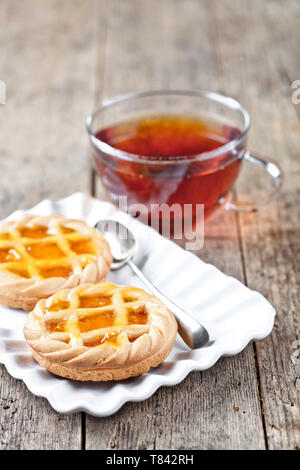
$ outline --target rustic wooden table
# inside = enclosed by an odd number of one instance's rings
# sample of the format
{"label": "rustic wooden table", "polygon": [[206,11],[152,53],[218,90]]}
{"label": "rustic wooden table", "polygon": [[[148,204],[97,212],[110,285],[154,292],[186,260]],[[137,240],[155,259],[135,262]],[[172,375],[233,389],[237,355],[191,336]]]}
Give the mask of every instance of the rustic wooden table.
{"label": "rustic wooden table", "polygon": [[[263,1],[259,0],[110,0],[43,0],[2,0],[0,8],[0,79],[7,83],[7,103],[0,107],[0,210],[3,217],[16,209],[30,207],[46,197],[58,198],[80,190],[101,197],[103,193],[90,168],[84,118],[103,98],[130,91],[158,88],[195,88],[216,90],[237,98],[249,109],[253,121],[249,147],[278,160],[285,171],[286,183],[281,197],[266,209],[256,214],[238,215],[223,211],[208,224],[204,248],[201,257],[260,292],[276,307],[278,314],[273,332],[266,340],[250,345],[238,356],[221,359],[210,371],[192,373],[178,386],[158,390],[150,399],[140,403],[129,403],[113,416],[100,420],[84,414],[62,415],[56,413],[44,399],[33,396],[22,382],[12,379],[2,366],[0,370],[0,448],[7,449],[293,449],[300,447],[299,424],[299,394],[300,386],[299,357],[299,316],[300,188],[300,105],[293,105],[291,83],[300,77],[299,44],[300,3],[296,0]],[[237,194],[241,196],[249,190],[260,195],[261,187],[255,178]]]}

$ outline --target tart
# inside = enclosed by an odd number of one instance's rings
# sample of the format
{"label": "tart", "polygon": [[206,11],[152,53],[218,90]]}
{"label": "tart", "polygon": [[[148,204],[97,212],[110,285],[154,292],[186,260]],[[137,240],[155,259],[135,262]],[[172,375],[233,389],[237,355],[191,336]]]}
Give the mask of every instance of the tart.
{"label": "tart", "polygon": [[96,381],[121,380],[147,372],[150,367],[158,366],[170,353],[177,333],[177,324],[175,318],[160,300],[140,289],[124,286],[118,286],[111,283],[100,283],[94,285],[88,284],[60,291],[47,299],[40,300],[27,318],[24,329],[25,338],[37,362],[43,367],[54,374],[71,379],[85,381],[89,380]]}
{"label": "tart", "polygon": [[100,231],[88,226],[84,222],[55,215],[49,216],[28,216],[18,221],[5,221],[0,224],[0,303],[9,307],[32,310],[38,300],[45,298],[62,289],[74,287],[83,283],[95,283],[104,280],[111,266],[112,258],[109,246]]}

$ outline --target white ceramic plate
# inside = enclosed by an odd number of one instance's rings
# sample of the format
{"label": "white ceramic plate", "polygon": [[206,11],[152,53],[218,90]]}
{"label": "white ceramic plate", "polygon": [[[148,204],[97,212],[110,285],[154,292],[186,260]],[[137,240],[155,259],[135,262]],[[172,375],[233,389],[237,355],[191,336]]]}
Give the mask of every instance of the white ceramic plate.
{"label": "white ceramic plate", "polygon": [[[56,201],[45,200],[30,210],[14,212],[8,219],[17,219],[29,214],[46,215],[56,213],[69,217],[81,219],[92,225],[99,219],[113,216],[126,223],[138,238],[139,251],[135,259],[145,273],[159,288],[203,323],[210,333],[211,341],[208,347],[190,352],[178,335],[173,349],[167,360],[157,368],[152,369],[142,376],[117,383],[80,383],[56,377],[40,367],[33,359],[23,337],[23,327],[26,316],[26,312],[0,307],[0,363],[4,364],[12,377],[23,380],[32,394],[45,397],[56,411],[63,413],[82,411],[100,417],[113,414],[127,401],[139,401],[149,398],[160,386],[179,384],[192,370],[205,370],[214,365],[221,356],[237,354],[245,348],[249,341],[266,337],[271,331],[274,323],[275,311],[262,295],[249,289],[235,279],[225,275],[215,267],[205,263],[191,253],[184,250],[158,234],[155,230],[120,212],[111,204],[97,200],[80,193],[76,193],[69,197]],[[109,277],[115,283],[143,287],[139,280],[130,272],[129,268],[125,267],[119,271],[111,273]]]}

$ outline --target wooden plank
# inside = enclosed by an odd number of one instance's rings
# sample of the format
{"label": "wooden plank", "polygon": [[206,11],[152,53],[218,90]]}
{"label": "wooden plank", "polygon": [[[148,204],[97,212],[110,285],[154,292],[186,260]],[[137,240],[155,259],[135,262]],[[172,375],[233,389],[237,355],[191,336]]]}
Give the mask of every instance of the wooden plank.
{"label": "wooden plank", "polygon": [[[299,404],[296,386],[299,382],[299,363],[295,359],[299,303],[297,288],[299,281],[295,253],[299,253],[299,217],[298,213],[299,173],[299,125],[290,98],[290,81],[300,77],[297,40],[297,1],[258,2],[185,1],[159,2],[109,2],[109,24],[105,26],[106,2],[97,2],[98,45],[97,88],[96,98],[124,92],[165,86],[211,88],[236,96],[249,108],[253,119],[250,146],[281,160],[288,179],[288,184],[279,202],[260,214],[240,217],[238,227],[232,214],[221,215],[207,226],[206,245],[200,256],[242,280],[244,270],[249,287],[259,289],[279,309],[274,333],[265,341],[257,344],[257,359],[264,414],[264,422],[269,448],[296,448],[299,444]],[[45,1],[41,10],[37,1],[28,0],[22,3],[3,1],[0,8],[1,40],[9,39],[0,59],[0,78],[7,82],[7,105],[0,107],[1,144],[0,148],[1,212],[3,217],[16,208],[30,206],[46,196],[61,196],[78,189],[88,189],[88,165],[80,159],[86,151],[82,118],[91,109],[94,86],[94,19],[91,2]],[[192,374],[179,386],[160,390],[149,400],[140,404],[128,404],[115,416],[103,420],[87,417],[87,448],[264,448],[264,439],[258,399],[253,351],[250,345],[242,355],[221,361],[210,371]],[[80,416],[58,416],[45,401],[31,396],[22,383],[12,380],[2,368],[0,395],[1,448],[79,448],[81,443]],[[251,183],[238,192],[242,199],[251,189],[258,196],[265,188],[251,179]],[[107,36],[106,63],[102,59]],[[22,436],[17,430],[26,422]],[[101,86],[105,67],[105,86]],[[19,184],[13,186],[17,174]],[[24,64],[17,68],[12,63]]]}
{"label": "wooden plank", "polygon": [[[159,390],[148,400],[140,403],[128,403],[115,415],[101,420],[87,415],[87,448],[92,449],[208,449],[250,449],[263,448],[263,440],[260,428],[256,428],[258,410],[257,399],[249,385],[250,381],[255,383],[252,360],[252,346],[248,346],[246,350],[238,356],[231,358],[221,359],[213,369],[202,373],[196,372],[192,373],[179,385],[172,387],[164,387]],[[250,377],[245,373],[250,370]],[[252,430],[257,429],[257,436]]]}
{"label": "wooden plank", "polygon": [[[249,346],[242,354],[233,358],[222,359],[214,368],[201,374],[193,373],[181,384],[175,387],[161,389],[150,399],[142,403],[129,403],[116,415],[100,420],[86,416],[86,444],[88,449],[134,449],[143,448],[152,449],[241,448],[245,449],[264,448],[265,444],[257,384],[253,347]],[[220,59],[215,37],[215,2],[186,0],[161,2],[155,0],[151,2],[129,1],[109,1],[104,89],[100,93],[105,97],[130,91],[165,87],[223,89],[229,77],[220,74]],[[227,273],[243,280],[243,270],[236,217],[229,213],[222,213],[207,225],[205,247],[201,254],[202,258],[215,264]],[[232,40],[223,29],[219,34],[234,47]],[[102,191],[98,181],[98,194]]]}
{"label": "wooden plank", "polygon": [[22,381],[17,381],[9,376],[4,366],[0,367],[0,448],[3,450],[17,450],[28,449],[32,450],[47,449],[51,450],[58,449],[81,449],[81,414],[67,415],[61,415],[55,412],[46,400],[32,395]]}
{"label": "wooden plank", "polygon": [[[1,141],[0,146],[0,177],[1,183],[0,208],[2,217],[8,215],[12,210],[29,207],[46,197],[62,197],[79,190],[89,191],[90,173],[86,157],[87,143],[83,119],[93,106],[95,78],[95,35],[94,2],[46,0],[42,2],[35,0],[18,1],[2,0],[0,12],[0,41],[6,45],[2,49],[0,60],[0,74],[7,86],[7,104],[0,108]],[[0,388],[0,448],[5,449],[79,449],[82,441],[81,414],[71,415],[58,415],[45,400],[31,395],[23,383],[9,377],[6,371],[2,366]]]}
{"label": "wooden plank", "polygon": [[[300,276],[299,271],[299,254],[300,248],[299,231],[300,227],[299,208],[299,184],[300,164],[299,160],[300,126],[296,113],[291,100],[291,82],[299,77],[300,63],[297,49],[299,1],[256,2],[247,10],[247,17],[241,14],[236,18],[244,32],[244,40],[249,47],[242,49],[237,41],[237,46],[233,51],[226,47],[226,43],[221,43],[221,57],[225,57],[231,65],[234,57],[243,57],[243,65],[240,72],[243,80],[247,85],[245,89],[245,97],[253,119],[250,146],[263,154],[270,155],[278,161],[285,170],[286,182],[284,190],[278,201],[257,215],[240,215],[240,222],[246,279],[249,287],[259,290],[277,308],[277,316],[274,330],[267,340],[256,344],[260,385],[268,447],[272,449],[299,449],[300,438],[299,361],[297,357],[299,350],[300,299],[298,293]],[[229,26],[236,11],[235,5],[228,6],[228,1],[217,5],[217,16],[220,21]],[[257,180],[248,178],[249,184],[238,192],[242,198],[251,191],[257,197],[261,197],[266,188]],[[249,25],[255,24],[255,34]]]}
{"label": "wooden plank", "polygon": [[299,233],[300,228],[299,207],[299,191],[292,192],[287,189],[281,197],[280,202],[260,215],[254,220],[249,217],[244,217],[241,227],[248,285],[252,288],[260,290],[276,308],[277,316],[274,329],[271,336],[265,341],[257,344],[257,351],[259,367],[259,375],[269,449],[299,449],[300,438],[299,365],[299,317],[299,252],[300,248]]}
{"label": "wooden plank", "polygon": [[[1,79],[5,81],[7,86],[7,104],[1,107],[1,154],[0,166],[2,215],[6,215],[14,209],[35,204],[46,196],[63,197],[77,190],[86,190],[89,186],[89,163],[86,157],[87,149],[87,142],[84,119],[93,106],[95,79],[95,27],[92,1],[84,2],[68,0],[62,3],[57,0],[48,0],[41,6],[37,0],[30,0],[20,3],[14,0],[1,2],[1,41],[6,42],[1,54]],[[18,184],[11,184],[17,180]]]}

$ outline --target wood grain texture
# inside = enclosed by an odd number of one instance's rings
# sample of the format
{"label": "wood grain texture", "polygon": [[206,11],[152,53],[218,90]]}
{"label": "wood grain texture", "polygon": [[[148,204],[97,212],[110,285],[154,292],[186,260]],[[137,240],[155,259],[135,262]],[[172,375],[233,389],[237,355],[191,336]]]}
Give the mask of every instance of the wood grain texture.
{"label": "wood grain texture", "polygon": [[[47,197],[62,197],[79,190],[89,191],[90,172],[87,160],[87,142],[84,125],[84,117],[90,110],[94,100],[95,78],[95,35],[94,2],[45,0],[42,5],[38,0],[27,0],[23,2],[3,0],[0,7],[0,40],[1,44],[0,65],[0,74],[7,86],[7,104],[0,109],[0,183],[1,187],[0,202],[1,216],[6,216],[13,210],[29,207]],[[82,434],[80,414],[70,416],[57,414],[45,400],[32,395],[22,383],[11,378],[1,366],[0,399],[0,448],[5,449],[81,449]]]}
{"label": "wood grain texture", "polygon": [[[127,404],[114,416],[103,419],[77,414],[68,416],[55,413],[45,400],[32,396],[23,383],[10,378],[4,368],[0,368],[0,449],[79,449],[164,449],[294,449],[300,447],[299,398],[300,381],[299,340],[299,248],[300,106],[291,103],[291,82],[300,78],[299,33],[300,6],[298,0],[196,0],[85,0],[44,0],[43,5],[37,0],[2,0],[0,8],[0,78],[7,84],[7,104],[0,107],[0,213],[3,217],[16,209],[29,207],[45,197],[61,197],[78,190],[89,191],[91,178],[84,124],[84,116],[104,98],[125,92],[156,88],[198,88],[215,90],[238,98],[249,110],[253,121],[249,143],[250,148],[279,161],[286,173],[286,186],[279,200],[260,213],[239,216],[226,212],[219,213],[206,227],[205,247],[198,255],[265,295],[278,311],[274,332],[265,340],[249,346],[238,356],[222,359],[209,371],[190,374],[182,384],[158,390],[148,401]],[[256,172],[246,168],[236,192],[240,199],[261,197],[268,187]],[[94,190],[99,197],[107,198],[98,179]]]}
{"label": "wood grain texture", "polygon": [[55,412],[46,400],[32,395],[28,390],[24,383],[16,380],[9,376],[4,367],[5,366],[1,366],[0,371],[0,450],[19,450],[28,449],[32,450],[47,449],[72,449],[76,450],[81,448],[81,418],[80,414],[72,415],[61,415]]}
{"label": "wood grain texture", "polygon": [[[258,85],[246,86],[245,93],[255,123],[262,123],[253,126],[250,143],[251,147],[264,154],[269,155],[279,161],[285,172],[286,184],[280,199],[266,210],[259,213],[255,216],[240,216],[240,223],[246,279],[249,287],[261,291],[277,309],[277,318],[272,335],[263,342],[257,343],[257,355],[265,425],[268,445],[269,449],[298,449],[300,445],[300,412],[299,387],[300,363],[299,359],[292,360],[300,346],[299,285],[299,242],[300,225],[299,212],[299,191],[300,161],[299,156],[300,134],[300,125],[291,100],[291,82],[299,76],[300,62],[298,55],[294,55],[295,49],[294,40],[298,26],[299,3],[295,2],[285,2],[261,3],[254,9],[250,9],[247,19],[240,19],[248,46],[245,64],[242,73],[245,79],[251,77],[249,82],[253,84],[250,58],[255,56],[255,60],[261,64]],[[259,198],[264,190],[264,186],[251,179],[252,190]],[[247,30],[246,23],[252,23],[256,20],[257,37]],[[224,18],[223,9],[219,14],[225,22],[230,20],[230,10]],[[240,192],[242,198],[250,188],[249,184]],[[277,21],[280,11],[285,21]],[[259,39],[260,48],[256,47]]]}
{"label": "wood grain texture", "polygon": [[[151,399],[141,404],[127,404],[118,414],[100,421],[90,416],[86,416],[86,446],[90,449],[120,448],[129,449],[141,448],[158,449],[188,448],[195,449],[265,448],[263,428],[258,391],[253,347],[249,346],[242,355],[229,359],[224,359],[214,368],[201,374],[193,373],[180,386],[160,389]],[[131,91],[165,87],[219,89],[223,87],[224,75],[218,74],[219,60],[212,32],[215,20],[211,2],[196,2],[191,0],[155,2],[123,2],[117,1],[109,2],[106,37],[108,50],[106,55],[105,72],[101,96],[106,97]],[[225,272],[243,280],[243,270],[237,222],[234,214],[224,213],[216,217],[214,223],[206,228],[205,248],[201,253],[202,258],[216,265]],[[103,198],[103,189],[98,181],[98,192]],[[226,389],[226,401],[220,398]]]}
{"label": "wood grain texture", "polygon": [[256,383],[255,374],[248,375],[245,371],[253,370],[252,357],[252,346],[248,346],[246,350],[238,356],[231,358],[221,359],[212,370],[201,373],[193,372],[180,384],[173,387],[164,387],[159,390],[148,400],[140,403],[128,403],[114,416],[101,419],[87,416],[87,425],[86,444],[89,449],[177,449],[249,449],[264,448],[262,433],[257,423],[257,417],[259,410],[257,403],[257,396],[253,397],[252,387],[249,387],[249,382]]}
{"label": "wood grain texture", "polygon": [[[243,61],[238,73],[240,84],[246,85],[238,88],[251,115],[253,123],[249,141],[250,148],[261,154],[271,156],[281,164],[285,173],[286,183],[280,199],[255,215],[240,215],[239,220],[246,281],[249,287],[260,291],[276,307],[277,315],[275,327],[271,336],[256,345],[258,369],[268,449],[298,449],[300,444],[299,360],[292,362],[292,356],[299,347],[299,295],[299,235],[300,231],[299,210],[299,191],[300,161],[299,157],[300,125],[291,100],[292,91],[291,84],[300,74],[300,61],[296,49],[295,40],[298,31],[299,3],[294,1],[282,2],[250,2],[246,17],[233,1],[224,8],[224,2],[217,2],[215,12],[217,24],[229,31],[237,47],[231,48],[226,41],[219,41],[220,65],[223,76],[225,69],[237,70],[234,66],[238,57]],[[251,172],[251,178],[246,175],[238,192],[242,201],[250,194],[256,198],[261,198],[267,190],[264,180],[257,172]],[[239,41],[231,27],[233,16],[243,32],[243,42]],[[255,23],[255,35],[252,28]]]}
{"label": "wood grain texture", "polygon": [[1,107],[0,124],[1,128],[0,169],[1,197],[0,202],[3,216],[9,214],[13,209],[29,207],[48,196],[57,197],[65,196],[77,190],[88,190],[90,176],[87,155],[87,139],[85,133],[85,117],[93,106],[95,83],[95,35],[94,2],[46,0],[43,5],[37,0],[27,0],[21,4],[14,0],[1,2],[1,52],[0,63],[1,77],[7,84],[7,104]]}

